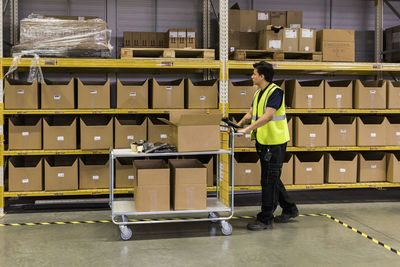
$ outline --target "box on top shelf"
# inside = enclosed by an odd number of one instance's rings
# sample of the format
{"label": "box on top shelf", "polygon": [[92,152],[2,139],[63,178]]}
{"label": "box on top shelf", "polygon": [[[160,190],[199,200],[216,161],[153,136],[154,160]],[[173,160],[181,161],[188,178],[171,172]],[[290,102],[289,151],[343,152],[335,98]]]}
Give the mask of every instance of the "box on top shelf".
{"label": "box on top shelf", "polygon": [[324,80],[306,81],[300,82],[296,80],[289,80],[285,81],[286,87],[285,95],[286,105],[292,108],[297,108],[320,109],[324,108]]}
{"label": "box on top shelf", "polygon": [[332,116],[328,118],[328,146],[335,146],[339,147],[348,146],[356,146],[356,118],[351,116]]}
{"label": "box on top shelf", "polygon": [[312,53],[316,51],[316,30],[314,29],[304,28],[300,28],[299,31],[299,49],[297,49],[301,52],[308,52]]}
{"label": "box on top shelf", "polygon": [[8,118],[8,150],[14,150],[19,149],[19,150],[42,149],[42,118],[35,116],[19,116],[15,117]]}
{"label": "box on top shelf", "polygon": [[400,117],[393,115],[386,117],[387,121],[386,134],[386,146],[400,146]]}
{"label": "box on top shelf", "polygon": [[261,174],[260,160],[257,154],[249,152],[239,153],[235,154],[234,165],[235,170],[234,185],[237,186],[260,186]]}
{"label": "box on top shelf", "polygon": [[133,49],[134,48],[140,48],[141,46],[141,32],[131,32],[131,35],[132,41],[131,41]]}
{"label": "box on top shelf", "polygon": [[119,78],[117,81],[117,108],[120,109],[125,108],[148,109],[148,93],[149,85],[148,80],[142,81],[121,81]]}
{"label": "box on top shelf", "polygon": [[140,32],[140,47],[143,48],[148,48],[149,46],[149,32]]}
{"label": "box on top shelf", "polygon": [[305,117],[295,117],[295,140],[294,142],[295,146],[304,147],[323,147],[327,146],[327,118],[322,116],[315,116],[309,117],[303,116]]}
{"label": "box on top shelf", "polygon": [[129,48],[133,47],[132,41],[132,37],[131,32],[123,32],[123,43],[125,48]]}
{"label": "box on top shelf", "polygon": [[168,33],[168,47],[171,48],[178,48],[178,29],[174,29],[176,28],[172,29],[169,29],[167,35]]}
{"label": "box on top shelf", "polygon": [[240,32],[256,32],[257,20],[257,12],[254,10],[240,10]]}
{"label": "box on top shelf", "polygon": [[113,147],[113,118],[107,115],[81,115],[80,128],[81,135],[80,140],[80,145],[81,149],[108,149]]}
{"label": "box on top shelf", "polygon": [[387,181],[393,183],[400,183],[400,155],[397,151],[396,153],[387,153]]}
{"label": "box on top shelf", "polygon": [[85,155],[80,157],[79,162],[79,189],[101,189],[109,187],[109,159],[108,155]]}
{"label": "box on top shelf", "polygon": [[45,159],[44,163],[45,167],[44,169],[45,173],[44,178],[46,191],[69,190],[78,190],[78,165],[76,156],[50,156]]}
{"label": "box on top shelf", "polygon": [[12,192],[19,191],[43,191],[42,174],[42,158],[39,156],[30,156],[28,157],[10,157],[8,167],[8,191]]}
{"label": "box on top shelf", "polygon": [[284,27],[288,26],[286,25],[287,21],[287,12],[285,11],[271,11],[271,25],[275,25]]}
{"label": "box on top shelf", "polygon": [[43,149],[77,149],[77,128],[76,117],[72,116],[51,116],[43,118]]}
{"label": "box on top shelf", "polygon": [[186,98],[187,108],[192,109],[218,109],[218,82],[216,79],[212,80],[208,80],[195,82],[189,79],[186,80],[187,84],[186,89],[187,89]]}
{"label": "box on top shelf", "polygon": [[38,109],[39,106],[38,101],[39,97],[38,92],[38,84],[36,79],[31,83],[24,81],[15,80],[9,79],[5,79],[4,84],[4,109]]}
{"label": "box on top shelf", "polygon": [[151,88],[152,88],[151,92],[152,102],[152,108],[167,109],[184,109],[184,80],[180,79],[172,81],[158,81],[153,78]]}
{"label": "box on top shelf", "polygon": [[270,11],[255,11],[257,12],[256,17],[257,18],[256,23],[256,32],[258,32],[264,29],[266,26],[271,24],[271,15]]}
{"label": "box on top shelf", "polygon": [[298,185],[323,184],[324,180],[324,158],[323,153],[315,152],[309,152],[305,153],[297,154],[296,153],[294,161],[294,184]]}
{"label": "box on top shelf", "polygon": [[351,80],[343,81],[333,81],[329,82],[325,80],[324,85],[325,89],[325,108],[340,109],[351,109],[353,106],[353,83]]}
{"label": "box on top shelf", "polygon": [[66,82],[58,81],[52,81],[46,80],[42,83],[41,90],[41,109],[75,109],[75,96],[74,79],[70,79],[72,80]]}
{"label": "box on top shelf", "polygon": [[287,11],[287,14],[286,27],[291,28],[302,28],[303,24],[303,12],[301,11]]}
{"label": "box on top shelf", "polygon": [[386,153],[382,152],[362,152],[359,156],[359,163],[358,182],[382,182],[386,181]]}
{"label": "box on top shelf", "polygon": [[381,116],[362,116],[357,118],[357,146],[386,146],[386,131],[388,123],[386,118]]}
{"label": "box on top shelf", "polygon": [[400,109],[400,82],[397,82],[387,81],[387,108],[390,109]]}
{"label": "box on top shelf", "polygon": [[324,29],[317,32],[317,51],[322,51],[323,55],[323,61],[354,62],[355,60],[355,32],[356,31],[352,30],[325,29]]}
{"label": "box on top shelf", "polygon": [[187,48],[191,48],[195,49],[196,47],[197,40],[196,35],[196,31],[193,29],[186,29],[186,46]]}
{"label": "box on top shelf", "polygon": [[78,109],[105,109],[110,108],[110,81],[108,78],[106,82],[100,81],[86,81],[84,82],[78,79]]}
{"label": "box on top shelf", "polygon": [[258,38],[258,34],[255,32],[239,32],[239,45],[237,48],[237,49],[256,50],[257,48]]}
{"label": "box on top shelf", "polygon": [[285,153],[285,158],[283,164],[281,176],[281,180],[284,185],[293,185],[294,179],[294,154],[290,153]]}
{"label": "box on top shelf", "polygon": [[282,45],[284,32],[283,27],[271,26],[266,26],[268,27],[259,32],[259,38],[258,47],[260,50],[264,50],[275,51],[279,52],[283,50],[283,43]]}
{"label": "box on top shelf", "polygon": [[186,34],[186,29],[177,29],[178,38],[177,45],[178,48],[185,48],[186,46],[187,39],[186,35],[187,33]]}
{"label": "box on top shelf", "polygon": [[243,80],[245,81],[241,81],[235,82],[229,81],[228,90],[228,98],[229,108],[232,109],[247,109],[251,107],[253,99],[255,93],[258,89],[256,85],[255,87],[252,80]]}
{"label": "box on top shelf", "polygon": [[359,109],[386,109],[386,81],[365,81],[355,80],[354,101],[354,108]]}
{"label": "box on top shelf", "polygon": [[399,48],[400,50],[400,26],[396,26],[389,28],[384,31],[385,45],[385,52],[384,57],[386,62],[399,62],[400,58],[400,54],[398,50]]}
{"label": "box on top shelf", "polygon": [[299,48],[299,30],[295,28],[284,28],[283,39],[282,44],[283,42],[283,51],[286,52],[298,52]]}
{"label": "box on top shelf", "polygon": [[129,158],[117,158],[115,162],[115,188],[133,188],[134,184],[133,159]]}
{"label": "box on top shelf", "polygon": [[[147,138],[148,142],[154,143],[159,142],[171,144],[172,140],[172,126],[152,116],[148,118],[148,123]],[[158,117],[160,116],[159,114]]]}
{"label": "box on top shelf", "polygon": [[158,48],[157,37],[157,32],[149,32],[148,37],[148,47],[151,48]]}
{"label": "box on top shelf", "polygon": [[358,157],[357,153],[347,152],[332,152],[326,154],[325,165],[325,182],[330,183],[357,183],[357,169]]}
{"label": "box on top shelf", "polygon": [[119,149],[124,148],[130,148],[130,144],[133,142],[138,142],[142,140],[147,140],[147,118],[143,116],[136,115],[120,115],[115,117],[115,148]]}

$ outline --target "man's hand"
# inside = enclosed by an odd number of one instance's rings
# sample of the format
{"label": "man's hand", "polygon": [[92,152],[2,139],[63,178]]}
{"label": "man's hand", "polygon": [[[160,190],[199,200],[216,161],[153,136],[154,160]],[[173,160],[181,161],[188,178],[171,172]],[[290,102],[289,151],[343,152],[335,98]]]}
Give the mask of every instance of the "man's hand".
{"label": "man's hand", "polygon": [[240,129],[236,132],[239,133],[247,134],[251,132],[252,131],[248,128],[250,127],[245,127],[247,128]]}

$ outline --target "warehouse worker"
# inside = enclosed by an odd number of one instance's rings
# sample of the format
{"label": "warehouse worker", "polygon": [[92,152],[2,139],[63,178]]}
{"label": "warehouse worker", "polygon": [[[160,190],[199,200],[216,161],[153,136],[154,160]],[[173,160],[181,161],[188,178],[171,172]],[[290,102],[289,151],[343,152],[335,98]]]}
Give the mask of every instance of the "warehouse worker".
{"label": "warehouse worker", "polygon": [[[272,220],[276,223],[286,223],[290,219],[298,216],[299,212],[295,204],[289,196],[280,178],[281,172],[286,150],[287,143],[290,139],[288,127],[285,112],[285,108],[284,93],[282,89],[272,82],[274,74],[273,68],[271,64],[262,61],[253,65],[254,70],[252,76],[253,83],[260,89],[255,93],[252,105],[248,112],[238,124],[242,126],[252,123],[237,132],[245,134],[251,133],[252,139],[256,139],[256,148],[261,164],[261,175],[262,201],[261,212],[257,214],[257,219],[246,226],[250,230],[263,230],[272,228]],[[279,202],[282,209],[282,214],[274,218],[273,214]]]}

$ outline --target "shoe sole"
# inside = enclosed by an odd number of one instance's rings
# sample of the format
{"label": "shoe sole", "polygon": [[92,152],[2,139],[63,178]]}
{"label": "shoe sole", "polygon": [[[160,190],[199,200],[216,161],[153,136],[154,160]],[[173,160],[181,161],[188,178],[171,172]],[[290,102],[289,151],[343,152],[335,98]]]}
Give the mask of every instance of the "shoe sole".
{"label": "shoe sole", "polygon": [[277,223],[285,223],[289,222],[290,219],[293,219],[299,216],[299,213],[295,214],[297,215],[291,215],[287,220],[283,221],[276,220],[276,218],[274,218],[274,222]]}

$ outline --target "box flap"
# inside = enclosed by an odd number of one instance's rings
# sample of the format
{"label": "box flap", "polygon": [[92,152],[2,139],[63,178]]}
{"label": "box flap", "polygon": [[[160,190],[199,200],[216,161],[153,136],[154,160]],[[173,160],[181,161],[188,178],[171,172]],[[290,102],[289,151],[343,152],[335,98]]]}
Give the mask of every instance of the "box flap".
{"label": "box flap", "polygon": [[58,81],[53,81],[46,79],[44,79],[44,85],[48,85],[46,86],[53,85],[63,85],[68,86],[72,84],[73,84],[74,79],[73,78],[68,81],[64,81],[56,80]]}
{"label": "box flap", "polygon": [[207,113],[203,111],[199,111],[196,110],[192,111],[171,111],[170,114],[170,121],[172,124],[179,125],[219,125],[222,117],[222,115],[219,111],[215,111]]}

